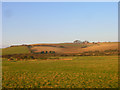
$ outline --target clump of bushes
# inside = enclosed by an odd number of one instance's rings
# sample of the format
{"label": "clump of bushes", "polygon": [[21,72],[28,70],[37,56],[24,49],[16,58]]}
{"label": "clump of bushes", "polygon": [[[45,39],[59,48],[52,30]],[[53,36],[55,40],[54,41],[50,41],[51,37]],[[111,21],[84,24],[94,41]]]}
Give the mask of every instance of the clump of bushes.
{"label": "clump of bushes", "polygon": [[38,52],[34,52],[34,50],[31,52],[34,54],[55,54],[55,51],[44,51]]}
{"label": "clump of bushes", "polygon": [[13,55],[4,55],[1,57],[6,58],[7,58],[11,60],[16,60],[14,59],[20,60],[20,59],[24,60],[31,59],[43,59],[44,58],[45,59],[49,57],[51,55],[47,55],[33,54],[15,54]]}

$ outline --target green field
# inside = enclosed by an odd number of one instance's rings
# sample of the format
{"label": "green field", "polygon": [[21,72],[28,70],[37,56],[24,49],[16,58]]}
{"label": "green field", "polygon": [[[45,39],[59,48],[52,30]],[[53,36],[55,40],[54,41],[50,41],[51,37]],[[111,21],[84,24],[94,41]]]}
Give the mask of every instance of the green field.
{"label": "green field", "polygon": [[16,47],[10,47],[2,49],[2,55],[6,55],[19,54],[23,54],[30,53],[29,49],[27,48],[29,47],[23,46],[20,46]]}
{"label": "green field", "polygon": [[116,56],[85,56],[81,57],[73,57],[72,56],[73,60],[39,60],[33,61],[35,60],[23,61],[7,61],[7,59],[3,59],[2,66],[2,87],[5,88],[117,88],[118,86],[118,57]]}

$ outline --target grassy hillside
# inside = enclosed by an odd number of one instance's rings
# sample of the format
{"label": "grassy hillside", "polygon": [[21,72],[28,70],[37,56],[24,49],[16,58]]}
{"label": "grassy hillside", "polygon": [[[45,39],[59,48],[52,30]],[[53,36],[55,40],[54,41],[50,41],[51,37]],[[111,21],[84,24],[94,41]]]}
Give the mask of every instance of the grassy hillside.
{"label": "grassy hillside", "polygon": [[[102,53],[103,53],[103,55],[111,53],[109,54],[118,54],[118,43],[116,42],[117,43],[111,42],[107,43],[103,42],[105,43],[92,44],[94,43],[82,44],[67,43],[53,44],[35,44],[31,45],[28,49],[28,46],[24,46],[10,47],[3,49],[2,54],[3,52],[3,56],[4,55],[20,54],[27,54],[31,52],[32,53],[39,53],[43,51],[46,52],[46,50],[49,54],[50,51],[55,51],[56,54],[83,54],[87,52],[93,52],[93,54],[97,52],[94,51],[98,51]],[[92,55],[92,53],[89,54]]]}
{"label": "grassy hillside", "polygon": [[113,43],[101,43],[94,45],[93,45],[90,47],[84,48],[84,51],[93,51],[97,50],[102,51],[112,49],[110,50],[114,50],[117,49],[118,51],[118,43],[114,42],[116,43],[111,42]]}
{"label": "grassy hillside", "polygon": [[2,70],[2,87],[5,88],[5,87],[8,88],[42,88],[117,88],[118,86],[118,56],[88,56],[84,57],[68,57],[74,59],[72,60],[48,60],[40,60],[34,61],[36,60],[26,61],[7,61],[7,59],[3,59]]}
{"label": "grassy hillside", "polygon": [[34,50],[34,52],[49,51],[55,51],[57,53],[69,53],[67,54],[72,53],[81,53],[89,51],[98,51],[113,50],[118,50],[118,43],[115,43],[111,42],[109,43],[102,43],[94,44],[90,43],[86,44],[80,44],[66,43],[56,44],[58,45],[52,44],[50,45],[49,43],[48,47],[46,43],[46,45],[42,45],[38,44],[38,46],[34,46],[34,44],[31,49],[32,50]]}
{"label": "grassy hillside", "polygon": [[20,46],[16,47],[10,47],[2,49],[2,55],[6,55],[17,54],[23,54],[30,53],[29,49],[27,48],[29,47],[23,46]]}

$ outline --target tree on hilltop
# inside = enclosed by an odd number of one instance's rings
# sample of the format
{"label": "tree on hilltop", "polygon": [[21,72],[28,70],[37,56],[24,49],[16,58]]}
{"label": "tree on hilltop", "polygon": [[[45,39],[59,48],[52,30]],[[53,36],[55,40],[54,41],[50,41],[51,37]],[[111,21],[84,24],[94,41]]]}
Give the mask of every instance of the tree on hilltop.
{"label": "tree on hilltop", "polygon": [[72,43],[82,43],[82,41],[78,40],[76,40]]}

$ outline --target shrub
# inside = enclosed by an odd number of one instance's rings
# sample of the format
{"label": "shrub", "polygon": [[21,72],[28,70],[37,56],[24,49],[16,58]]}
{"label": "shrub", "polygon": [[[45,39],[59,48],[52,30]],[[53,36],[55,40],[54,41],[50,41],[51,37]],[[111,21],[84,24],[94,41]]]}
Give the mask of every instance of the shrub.
{"label": "shrub", "polygon": [[44,51],[41,51],[41,54],[44,54]]}
{"label": "shrub", "polygon": [[9,60],[14,60],[14,58],[12,57],[10,57]]}
{"label": "shrub", "polygon": [[55,51],[52,51],[52,53],[55,53]]}
{"label": "shrub", "polygon": [[35,59],[34,56],[30,56],[31,59]]}
{"label": "shrub", "polygon": [[49,51],[50,54],[52,51]]}
{"label": "shrub", "polygon": [[48,52],[49,51],[46,51],[46,55]]}

